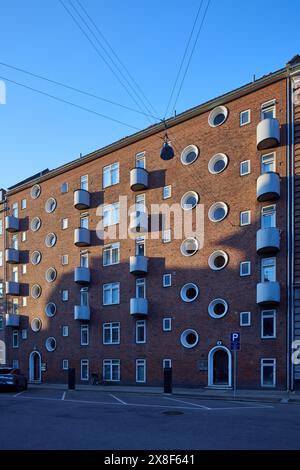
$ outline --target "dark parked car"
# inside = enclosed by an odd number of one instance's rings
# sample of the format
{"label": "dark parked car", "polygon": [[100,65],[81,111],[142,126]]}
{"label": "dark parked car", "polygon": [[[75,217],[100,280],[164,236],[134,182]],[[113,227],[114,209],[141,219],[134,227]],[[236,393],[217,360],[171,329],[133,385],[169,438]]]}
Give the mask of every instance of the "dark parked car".
{"label": "dark parked car", "polygon": [[27,379],[24,374],[22,374],[20,370],[15,368],[5,367],[4,368],[0,368],[0,389],[6,389],[4,390],[10,389],[15,391],[19,391],[26,390],[27,388]]}

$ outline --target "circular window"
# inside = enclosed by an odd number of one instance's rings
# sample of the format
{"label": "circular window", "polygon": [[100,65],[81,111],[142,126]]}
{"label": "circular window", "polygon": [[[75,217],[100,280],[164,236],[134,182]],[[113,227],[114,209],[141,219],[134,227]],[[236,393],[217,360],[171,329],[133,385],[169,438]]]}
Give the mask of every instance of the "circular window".
{"label": "circular window", "polygon": [[209,173],[216,174],[220,173],[225,170],[228,164],[228,157],[223,153],[218,153],[211,158],[208,164]]}
{"label": "circular window", "polygon": [[186,302],[190,302],[194,301],[197,297],[199,293],[199,289],[198,288],[195,284],[191,283],[188,283],[183,286],[181,290],[181,296],[182,300]]}
{"label": "circular window", "polygon": [[47,247],[52,247],[56,244],[57,238],[55,234],[54,233],[50,233],[46,236],[45,243]]}
{"label": "circular window", "polygon": [[196,346],[199,340],[199,336],[197,332],[195,330],[191,329],[186,329],[181,335],[181,344],[186,348],[192,348]]}
{"label": "circular window", "polygon": [[181,253],[185,256],[191,256],[195,254],[198,251],[199,247],[199,241],[195,238],[186,238],[181,244]]}
{"label": "circular window", "polygon": [[40,229],[41,225],[41,219],[38,217],[34,217],[31,221],[31,230],[34,232],[38,231]]}
{"label": "circular window", "polygon": [[54,282],[57,276],[57,272],[56,269],[51,267],[52,268],[49,268],[46,272],[46,280],[50,283]]}
{"label": "circular window", "polygon": [[49,198],[46,203],[45,205],[45,209],[47,213],[51,213],[54,212],[57,206],[57,202],[56,199],[52,198]]}
{"label": "circular window", "polygon": [[194,191],[189,191],[183,195],[181,201],[181,205],[182,209],[187,210],[192,209],[198,204],[199,200],[199,195]]}
{"label": "circular window", "polygon": [[40,319],[38,318],[34,318],[31,323],[31,328],[34,332],[38,332],[41,328],[42,327],[42,323]]}
{"label": "circular window", "polygon": [[193,145],[189,145],[182,151],[181,156],[181,161],[183,165],[189,165],[191,164],[198,158],[199,154],[199,150],[197,146]]}
{"label": "circular window", "polygon": [[32,297],[35,299],[39,298],[41,294],[42,290],[40,285],[36,284],[32,286],[31,293]]}
{"label": "circular window", "polygon": [[46,340],[45,344],[47,351],[52,352],[56,349],[56,339],[54,337],[50,337]]}
{"label": "circular window", "polygon": [[208,307],[208,311],[209,315],[213,318],[220,318],[226,315],[226,314],[228,310],[228,305],[226,301],[222,299],[218,298],[211,301]]}
{"label": "circular window", "polygon": [[213,222],[219,222],[221,221],[227,216],[228,212],[228,205],[223,202],[215,202],[210,208],[208,214],[209,219]]}
{"label": "circular window", "polygon": [[210,268],[214,270],[220,270],[224,268],[227,265],[228,261],[228,256],[226,252],[219,250],[214,252],[209,256],[209,258],[208,263]]}
{"label": "circular window", "polygon": [[224,106],[218,106],[211,111],[208,118],[208,122],[211,127],[217,127],[223,124],[226,120],[228,116],[228,109]]}
{"label": "circular window", "polygon": [[34,265],[38,265],[41,261],[42,256],[40,252],[38,251],[34,251],[31,255],[31,263]]}
{"label": "circular window", "polygon": [[31,188],[31,195],[32,199],[36,199],[40,196],[41,192],[41,188],[40,185],[37,184],[35,185]]}
{"label": "circular window", "polygon": [[51,302],[47,304],[45,308],[45,312],[48,317],[53,317],[56,313],[57,308],[55,303]]}

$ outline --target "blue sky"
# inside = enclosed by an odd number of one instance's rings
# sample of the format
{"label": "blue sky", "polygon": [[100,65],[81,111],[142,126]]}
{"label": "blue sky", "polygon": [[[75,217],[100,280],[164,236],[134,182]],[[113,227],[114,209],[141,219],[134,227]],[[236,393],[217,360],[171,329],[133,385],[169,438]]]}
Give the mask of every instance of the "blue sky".
{"label": "blue sky", "polygon": [[[176,107],[177,113],[251,81],[254,74],[258,77],[280,68],[295,54],[300,53],[299,34],[299,21],[300,5],[298,0],[251,0],[251,2],[212,0]],[[137,107],[62,6],[59,0],[11,0],[7,2],[0,0],[0,45],[0,61],[67,84],[133,108]],[[133,129],[61,103],[10,83],[6,82],[6,105],[0,105],[0,187],[7,187],[47,167],[53,168],[132,133]],[[174,1],[170,0],[111,0],[107,2],[96,0],[81,0],[83,5],[119,56],[156,110],[159,117],[163,117],[185,47],[201,0]],[[32,87],[142,129],[149,125],[147,117],[50,84],[0,65],[0,76]],[[203,0],[203,11],[208,0]],[[69,0],[63,0],[69,8]]]}

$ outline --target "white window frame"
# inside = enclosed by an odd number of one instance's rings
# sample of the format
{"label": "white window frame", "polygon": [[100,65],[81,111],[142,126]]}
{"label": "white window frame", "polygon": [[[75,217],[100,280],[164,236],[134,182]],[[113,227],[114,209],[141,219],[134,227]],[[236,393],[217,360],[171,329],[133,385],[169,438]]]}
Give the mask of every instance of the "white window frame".
{"label": "white window frame", "polygon": [[26,275],[27,273],[27,266],[28,265],[24,264],[22,266],[22,275]]}
{"label": "white window frame", "polygon": [[264,112],[266,112],[272,109],[273,111],[273,118],[276,118],[276,99],[271,99],[273,100],[270,100],[261,104],[260,117],[261,120],[265,119],[263,116]]}
{"label": "white window frame", "polygon": [[[147,379],[147,370],[146,359],[136,359],[136,383],[146,383]],[[138,376],[138,372],[140,367],[143,367],[143,379],[139,379]]]}
{"label": "white window frame", "polygon": [[[89,344],[89,335],[90,337],[89,325],[85,324],[80,326],[80,345],[83,346],[88,346]],[[86,334],[86,341],[83,341],[83,339],[85,332]]]}
{"label": "white window frame", "polygon": [[144,248],[144,252],[142,256],[145,256],[146,254],[146,241],[145,236],[140,236],[135,239],[135,250],[136,256],[140,255],[138,248],[141,245],[143,245]]}
{"label": "white window frame", "polygon": [[67,302],[69,299],[69,290],[65,289],[61,291],[63,292],[62,293],[61,298],[63,302]]}
{"label": "white window frame", "polygon": [[[135,158],[135,168],[141,168],[146,169],[146,155],[145,151],[141,152],[136,153]],[[140,162],[142,162],[141,166],[140,163]]]}
{"label": "white window frame", "polygon": [[[240,277],[243,277],[251,275],[251,261],[242,261],[244,262],[240,262]],[[244,266],[248,266],[246,267],[248,268],[246,273],[243,273],[243,268]]]}
{"label": "white window frame", "polygon": [[68,370],[69,368],[69,360],[67,359],[63,359],[62,362],[62,369],[64,370]]}
{"label": "white window frame", "polygon": [[[120,242],[116,242],[108,245],[104,245],[103,250],[102,261],[103,259],[103,266],[108,266],[115,265],[120,263]],[[117,261],[113,262],[113,251],[116,250],[117,252]],[[109,253],[109,262],[106,263],[105,260],[106,253]]]}
{"label": "white window frame", "polygon": [[22,297],[22,305],[23,307],[27,307],[27,297]]}
{"label": "white window frame", "polygon": [[62,336],[64,337],[68,337],[69,335],[69,326],[67,325],[63,325],[62,328]]}
{"label": "white window frame", "polygon": [[27,199],[25,198],[21,200],[21,210],[23,210],[27,208]]}
{"label": "white window frame", "polygon": [[[87,359],[81,359],[80,364],[80,380],[85,382],[89,381],[89,360]],[[88,377],[83,377],[83,371],[86,366],[87,376]]]}
{"label": "white window frame", "polygon": [[[240,312],[240,326],[242,327],[251,326],[251,312],[249,311],[242,311],[244,312]],[[248,319],[249,320],[245,323],[242,322],[242,318],[244,314],[245,316],[247,313]]]}
{"label": "white window frame", "polygon": [[[103,344],[106,345],[111,345],[120,344],[120,322],[105,322],[107,323],[103,323],[102,334],[103,332]],[[117,337],[118,335],[117,341],[113,340],[113,330],[118,332],[117,333]],[[105,333],[108,332],[109,334],[109,338],[107,341],[105,338]]]}
{"label": "white window frame", "polygon": [[[107,283],[103,284],[103,305],[105,306],[112,305],[116,305],[120,304],[120,282],[113,282],[111,283]],[[113,297],[112,292],[114,288],[112,287],[114,286],[118,286],[118,301],[116,302],[111,302],[113,301]],[[105,303],[105,291],[110,291],[111,303]]]}
{"label": "white window frame", "polygon": [[[135,329],[135,343],[138,344],[145,344],[147,340],[147,324],[146,320],[136,320]],[[144,333],[144,340],[142,341],[138,340],[138,332],[139,328],[143,329]]]}
{"label": "white window frame", "polygon": [[[102,185],[103,189],[119,184],[120,180],[120,175],[119,162],[114,162],[116,163],[113,163],[104,167],[103,166],[102,175]],[[112,175],[114,170],[116,170],[117,176],[116,182],[113,182],[112,179]],[[105,182],[105,176],[108,175],[108,177],[107,179],[109,180],[107,184]]]}
{"label": "white window frame", "polygon": [[[276,227],[277,209],[276,204],[272,204],[274,205],[265,206],[261,208],[261,228],[272,228]],[[264,219],[265,221],[268,216],[272,222],[272,223],[270,226],[266,227],[264,227]]]}
{"label": "white window frame", "polygon": [[[165,358],[167,359],[163,359],[163,369],[168,368],[172,368],[172,361],[173,360],[169,359]],[[168,365],[168,366],[166,365],[167,363]]]}
{"label": "white window frame", "polygon": [[[261,259],[261,282],[272,282],[276,281],[277,277],[276,270],[276,257],[267,257]],[[273,279],[272,279],[268,281],[264,279],[264,274],[263,276],[264,271],[264,267],[265,268],[269,266],[270,267],[274,266],[274,274]],[[267,260],[272,260],[274,264],[268,263],[267,264]]]}
{"label": "white window frame", "polygon": [[[164,288],[171,287],[172,285],[172,274],[170,273],[167,273],[163,274],[163,286]],[[166,280],[169,279],[169,282]]]}
{"label": "white window frame", "polygon": [[83,190],[88,191],[89,189],[89,180],[88,175],[82,175],[80,178],[80,189]]}
{"label": "white window frame", "polygon": [[[146,297],[146,278],[137,278],[136,281],[136,298],[140,298],[145,299]],[[139,289],[142,288],[144,292],[144,294],[141,298],[139,295]]]}
{"label": "white window frame", "polygon": [[[260,364],[261,366],[260,377],[261,375],[261,387],[272,388],[276,387],[276,374],[277,370],[276,358],[261,358]],[[264,384],[263,381],[263,376],[264,362],[266,361],[272,361],[273,369],[273,384]],[[270,364],[266,364],[266,366],[270,366]]]}
{"label": "white window frame", "polygon": [[[244,110],[240,112],[240,127],[244,126],[250,123],[251,121],[251,110],[249,109],[245,110]],[[248,120],[246,122],[242,122],[242,117],[246,112],[248,115]]]}
{"label": "white window frame", "polygon": [[89,216],[85,213],[80,215],[80,228],[87,229],[88,231],[89,227]]}
{"label": "white window frame", "polygon": [[18,217],[19,212],[18,207],[18,203],[16,202],[12,204],[12,216],[16,217],[17,219]]}
{"label": "white window frame", "polygon": [[12,335],[12,348],[15,349],[19,348],[19,334],[18,330],[13,330]]}
{"label": "white window frame", "polygon": [[[251,160],[247,160],[240,162],[240,176],[245,176],[251,173]],[[241,169],[243,168],[243,164],[247,164],[246,163],[248,164],[248,171],[245,172]]]}
{"label": "white window frame", "polygon": [[164,200],[167,199],[171,198],[172,194],[172,187],[171,185],[167,185],[163,187],[163,198]]}
{"label": "white window frame", "polygon": [[103,227],[107,227],[119,224],[120,220],[120,207],[119,202],[115,202],[115,203],[103,205]]}
{"label": "white window frame", "polygon": [[[103,362],[103,381],[106,382],[120,382],[121,370],[121,363],[119,359],[104,359]],[[117,367],[118,374],[118,378],[117,379],[113,379],[113,373],[112,373],[114,365],[116,367]],[[108,366],[110,369],[110,377],[109,379],[105,378],[105,366]]]}
{"label": "white window frame", "polygon": [[171,234],[171,229],[166,229],[168,230],[163,230],[162,233],[162,241],[165,245],[165,243],[170,243],[172,241]]}
{"label": "white window frame", "polygon": [[61,194],[64,194],[68,193],[69,189],[69,183],[67,182],[63,182],[65,183],[62,183],[60,188]]}
{"label": "white window frame", "polygon": [[[163,319],[163,326],[162,328],[164,332],[168,332],[172,331],[172,318],[170,317],[166,317],[164,318]],[[167,325],[168,323],[168,327]]]}
{"label": "white window frame", "polygon": [[89,255],[88,251],[85,250],[80,252],[80,267],[90,268],[89,267]]}
{"label": "white window frame", "polygon": [[27,240],[27,234],[24,230],[21,235],[21,240],[22,242],[26,242]]}
{"label": "white window frame", "polygon": [[69,264],[69,255],[62,255],[61,258],[61,262],[62,266],[65,266]]}
{"label": "white window frame", "polygon": [[18,283],[19,281],[19,272],[18,267],[13,267],[12,272],[12,281]]}
{"label": "white window frame", "polygon": [[68,229],[69,225],[69,219],[67,218],[62,218],[61,221],[61,229],[64,230]]}
{"label": "white window frame", "polygon": [[[251,210],[247,210],[245,211],[241,211],[240,214],[240,226],[244,226],[252,224],[251,223]],[[243,216],[244,216],[247,215],[247,222],[243,222]]]}
{"label": "white window frame", "polygon": [[265,163],[269,164],[272,163],[274,167],[274,169],[270,171],[272,172],[276,172],[276,152],[272,152],[265,154],[261,155],[261,174],[264,174],[268,172],[264,171],[264,165]]}
{"label": "white window frame", "polygon": [[[276,326],[276,319],[277,315],[276,314],[276,309],[263,309],[265,310],[261,310],[261,339],[276,339],[277,335]],[[264,333],[264,321],[262,321],[266,318],[272,318],[273,320],[273,335],[271,336],[265,336]]]}

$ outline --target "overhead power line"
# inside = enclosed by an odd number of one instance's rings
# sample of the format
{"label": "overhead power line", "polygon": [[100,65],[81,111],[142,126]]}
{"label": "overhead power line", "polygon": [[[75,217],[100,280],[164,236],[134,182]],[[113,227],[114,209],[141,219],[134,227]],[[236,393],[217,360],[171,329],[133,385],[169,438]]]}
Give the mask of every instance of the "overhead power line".
{"label": "overhead power line", "polygon": [[19,86],[29,90],[45,96],[60,102],[70,105],[74,107],[85,111],[122,125],[131,128],[135,130],[140,131],[141,129],[129,124],[98,112],[72,102],[58,97],[54,95],[48,93],[26,85],[22,83],[12,80],[2,76],[0,76],[0,79],[4,80],[8,82]]}
{"label": "overhead power line", "polygon": [[[28,75],[48,82],[65,88],[76,92],[102,101],[110,104],[116,106],[123,108],[136,113],[148,116],[148,114],[144,113],[144,112],[116,102],[99,96],[94,94],[77,88],[58,81],[54,80],[48,78],[26,70],[6,63],[0,62],[0,65],[23,73]],[[158,117],[151,114],[149,116],[159,120]]]}

